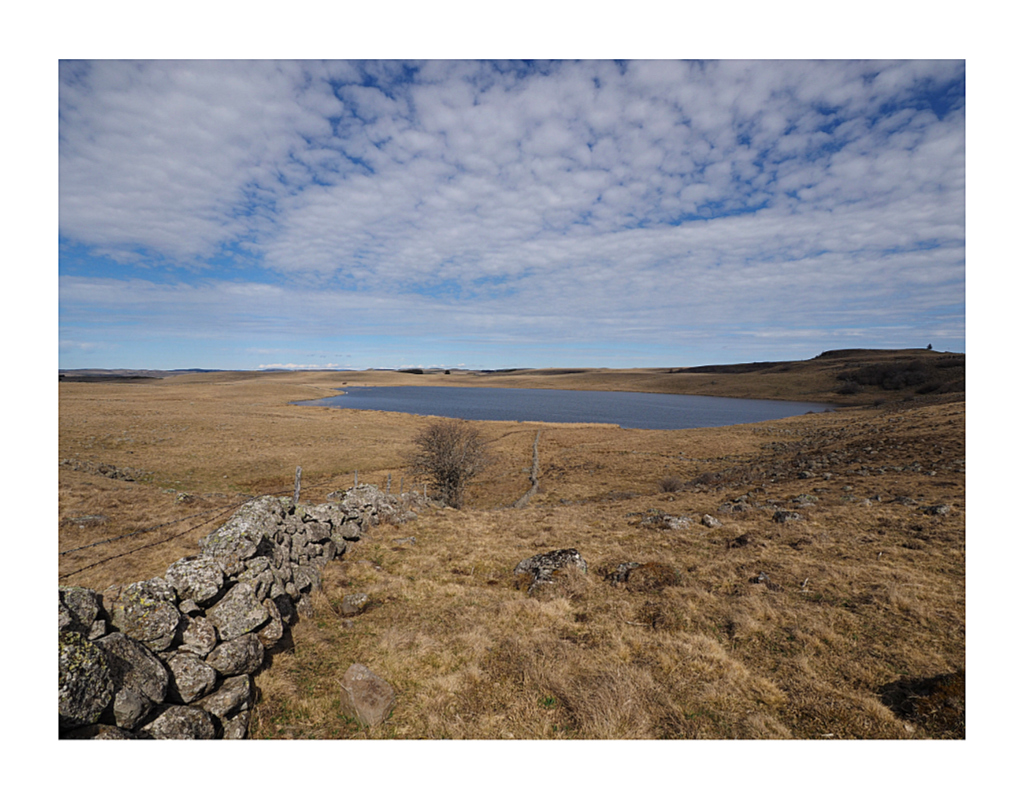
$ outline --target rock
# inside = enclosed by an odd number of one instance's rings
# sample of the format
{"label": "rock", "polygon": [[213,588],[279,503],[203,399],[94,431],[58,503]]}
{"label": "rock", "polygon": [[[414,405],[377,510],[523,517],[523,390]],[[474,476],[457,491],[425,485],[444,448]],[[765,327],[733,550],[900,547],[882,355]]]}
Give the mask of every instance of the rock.
{"label": "rock", "polygon": [[202,554],[213,558],[224,564],[235,563],[240,567],[247,560],[257,555],[269,554],[272,550],[272,536],[277,525],[286,518],[282,500],[274,497],[259,497],[245,504],[220,528],[199,541]]}
{"label": "rock", "polygon": [[159,715],[140,730],[140,736],[156,739],[213,739],[217,735],[211,715],[197,707],[177,705],[165,705],[160,708]]}
{"label": "rock", "polygon": [[396,695],[394,690],[388,683],[361,664],[354,663],[346,672],[341,682],[341,699],[340,708],[342,714],[353,718],[364,726],[372,726],[382,723],[388,716],[396,704]]}
{"label": "rock", "polygon": [[570,568],[575,568],[585,573],[587,569],[587,563],[576,549],[563,549],[541,554],[522,560],[513,571],[514,576],[522,576],[529,581],[528,592],[532,593],[537,586],[553,582],[553,578],[556,574]]}
{"label": "rock", "polygon": [[166,570],[165,580],[175,588],[180,599],[193,601],[200,606],[207,606],[213,602],[221,591],[224,581],[224,574],[217,560],[208,556],[190,556],[179,559]]}
{"label": "rock", "polygon": [[94,590],[77,587],[59,587],[59,603],[63,609],[59,626],[59,632],[70,630],[81,633],[92,641],[106,633],[106,625],[102,617],[102,596]]}
{"label": "rock", "polygon": [[751,583],[763,585],[771,591],[776,592],[783,592],[785,589],[781,586],[775,583],[769,579],[765,572],[761,571],[758,576],[750,579]]}
{"label": "rock", "polygon": [[190,652],[202,657],[206,657],[216,647],[218,640],[216,629],[212,622],[204,617],[197,617],[189,620],[182,633],[182,643],[178,651]]}
{"label": "rock", "polygon": [[251,715],[250,711],[246,710],[229,719],[222,719],[222,725],[223,731],[222,738],[225,740],[242,740],[248,738],[248,728]]}
{"label": "rock", "polygon": [[354,594],[349,594],[344,596],[342,601],[341,612],[343,616],[354,616],[363,612],[369,604],[369,598],[367,594],[363,593],[358,593]]}
{"label": "rock", "polygon": [[721,526],[721,522],[717,519],[709,514],[705,514],[701,520],[701,524],[709,528],[716,528]]}
{"label": "rock", "polygon": [[113,725],[97,724],[87,726],[60,733],[62,739],[120,740],[129,739],[134,739],[137,737],[130,732]]}
{"label": "rock", "polygon": [[268,619],[268,614],[262,603],[258,598],[253,587],[250,583],[239,582],[215,605],[208,610],[206,616],[215,626],[221,640],[226,642],[253,631]]}
{"label": "rock", "polygon": [[189,704],[209,693],[214,688],[217,678],[217,672],[211,667],[194,654],[180,651],[166,662],[170,673],[169,694],[172,699],[183,704]]}
{"label": "rock", "polygon": [[256,630],[257,637],[266,649],[273,647],[284,635],[284,625],[282,617],[277,605],[273,599],[267,598],[262,603],[268,614],[268,621],[261,627]]}
{"label": "rock", "polygon": [[773,522],[778,523],[785,523],[791,521],[798,521],[803,519],[802,515],[796,512],[779,509],[773,514]]}
{"label": "rock", "polygon": [[308,594],[302,594],[298,599],[295,607],[298,615],[304,618],[311,618],[314,614],[314,610],[312,602]]}
{"label": "rock", "polygon": [[931,515],[943,516],[948,515],[951,511],[951,507],[946,504],[939,504],[937,505],[927,506],[922,509],[924,513]]}
{"label": "rock", "polygon": [[130,637],[143,643],[154,651],[163,651],[171,646],[182,623],[182,617],[175,603],[176,597],[174,588],[160,577],[131,584],[116,591],[111,603],[110,614],[112,627]]}
{"label": "rock", "polygon": [[168,692],[169,675],[166,667],[147,647],[117,631],[101,639],[97,643],[106,653],[115,691],[113,708],[114,722],[117,726],[127,729],[134,729],[154,706],[164,702]]}
{"label": "rock", "polygon": [[253,701],[253,691],[251,679],[247,674],[226,678],[222,685],[214,692],[191,704],[221,719],[234,715],[239,711],[251,709]]}
{"label": "rock", "polygon": [[225,677],[254,673],[262,664],[264,656],[264,648],[255,634],[249,633],[220,644],[206,658],[206,662]]}
{"label": "rock", "polygon": [[114,686],[105,652],[79,632],[68,631],[59,634],[59,729],[63,730],[95,724],[114,698]]}

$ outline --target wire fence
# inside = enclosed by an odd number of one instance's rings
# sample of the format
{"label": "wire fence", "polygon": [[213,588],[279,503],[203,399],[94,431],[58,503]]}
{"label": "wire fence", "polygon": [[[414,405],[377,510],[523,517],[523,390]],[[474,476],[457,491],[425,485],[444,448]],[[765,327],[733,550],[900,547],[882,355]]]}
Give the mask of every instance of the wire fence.
{"label": "wire fence", "polygon": [[[297,502],[299,494],[301,469],[297,469],[294,487],[289,486],[257,495],[246,496],[242,500],[202,511],[128,533],[59,552],[59,557],[153,532],[204,516],[210,517],[182,531],[156,541],[100,559],[69,572],[59,573],[59,579],[63,580],[80,573],[117,559],[170,542],[220,519],[250,501],[262,496],[292,495]],[[331,477],[306,486],[305,490],[314,490],[336,482],[336,478]],[[355,472],[354,485],[358,485],[358,472]]]}

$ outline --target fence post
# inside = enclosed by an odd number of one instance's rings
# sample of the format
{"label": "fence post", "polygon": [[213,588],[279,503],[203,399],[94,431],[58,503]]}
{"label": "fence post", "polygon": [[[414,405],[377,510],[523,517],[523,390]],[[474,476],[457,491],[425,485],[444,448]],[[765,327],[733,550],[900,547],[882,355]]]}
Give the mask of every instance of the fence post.
{"label": "fence post", "polygon": [[299,500],[300,493],[301,473],[301,465],[296,468],[295,478],[295,482],[294,495],[293,500],[294,504],[298,504]]}
{"label": "fence post", "polygon": [[388,473],[387,478],[386,491],[387,495],[391,493],[391,473]]}
{"label": "fence post", "polygon": [[358,485],[358,470],[355,470],[354,475],[354,488],[359,486]]}

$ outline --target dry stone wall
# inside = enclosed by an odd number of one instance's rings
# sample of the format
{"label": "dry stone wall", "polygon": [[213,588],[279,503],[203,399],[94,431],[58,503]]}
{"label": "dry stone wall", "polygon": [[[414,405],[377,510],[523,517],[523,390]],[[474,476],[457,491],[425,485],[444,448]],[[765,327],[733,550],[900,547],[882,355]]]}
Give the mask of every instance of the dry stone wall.
{"label": "dry stone wall", "polygon": [[384,519],[400,521],[412,514],[401,500],[372,486],[359,485],[322,505],[295,504],[292,500],[266,496],[247,502],[226,524],[199,541],[199,554],[174,562],[162,576],[98,592],[78,587],[59,587],[59,734],[61,738],[246,738],[254,697],[252,677],[298,617],[311,611],[310,593],[319,588],[324,565],[340,556],[372,526]]}

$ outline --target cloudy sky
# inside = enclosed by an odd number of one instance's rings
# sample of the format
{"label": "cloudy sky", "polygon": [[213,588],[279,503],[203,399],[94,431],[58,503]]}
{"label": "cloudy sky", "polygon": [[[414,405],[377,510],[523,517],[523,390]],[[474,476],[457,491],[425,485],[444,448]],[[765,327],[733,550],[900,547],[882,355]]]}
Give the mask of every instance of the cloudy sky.
{"label": "cloudy sky", "polygon": [[567,61],[545,62],[83,61],[63,60],[59,66],[59,367],[162,368],[371,367],[670,366],[812,357],[824,350],[851,347],[921,347],[965,351],[965,70],[964,61]]}

